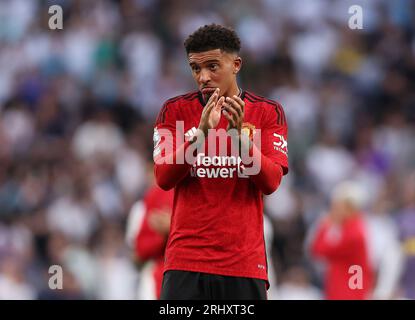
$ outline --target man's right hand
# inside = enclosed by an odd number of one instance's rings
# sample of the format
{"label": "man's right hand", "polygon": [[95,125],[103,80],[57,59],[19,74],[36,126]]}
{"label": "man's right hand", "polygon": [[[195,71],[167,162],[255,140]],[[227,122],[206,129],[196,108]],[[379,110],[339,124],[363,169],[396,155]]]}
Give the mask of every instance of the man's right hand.
{"label": "man's right hand", "polygon": [[201,117],[198,129],[200,129],[206,137],[209,129],[213,129],[216,128],[220,120],[221,114],[221,109],[225,99],[224,97],[219,97],[220,88],[217,88],[209,99],[204,108]]}
{"label": "man's right hand", "polygon": [[166,235],[169,233],[171,221],[171,216],[170,211],[172,211],[167,208],[165,208],[161,210],[153,210],[150,214],[148,220],[149,225],[153,230],[162,235]]}

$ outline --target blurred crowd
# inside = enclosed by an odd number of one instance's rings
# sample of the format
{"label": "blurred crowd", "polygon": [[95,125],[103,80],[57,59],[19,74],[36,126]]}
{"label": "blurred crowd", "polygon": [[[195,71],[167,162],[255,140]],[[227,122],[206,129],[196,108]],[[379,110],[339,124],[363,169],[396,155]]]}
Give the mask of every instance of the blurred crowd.
{"label": "blurred crowd", "polygon": [[[345,180],[354,180],[365,192],[362,210],[370,228],[369,239],[375,274],[383,274],[374,298],[415,298],[415,0],[359,0],[289,0],[190,1],[144,0],[0,0],[0,299],[135,299],[141,271],[135,266],[125,239],[126,225],[131,206],[142,198],[151,183],[152,167],[152,127],[157,114],[166,99],[195,89],[182,44],[186,36],[202,25],[214,22],[234,27],[241,37],[243,65],[239,80],[242,88],[279,101],[284,107],[289,126],[289,144],[290,172],[277,192],[265,198],[265,213],[270,221],[272,236],[268,242],[273,270],[272,299],[321,299],[323,295],[322,267],[310,256],[307,239],[317,221],[328,211],[332,189]],[[50,30],[48,8],[55,3],[63,8],[63,30]],[[363,7],[363,29],[349,29],[349,9],[353,4]],[[51,290],[48,286],[52,264],[63,267],[63,290]]]}

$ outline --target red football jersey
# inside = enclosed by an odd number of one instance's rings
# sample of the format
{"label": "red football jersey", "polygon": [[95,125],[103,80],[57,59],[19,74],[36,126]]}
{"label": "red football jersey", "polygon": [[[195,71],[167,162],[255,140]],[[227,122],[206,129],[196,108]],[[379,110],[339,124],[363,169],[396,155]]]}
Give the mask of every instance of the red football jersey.
{"label": "red football jersey", "polygon": [[[323,219],[319,224],[316,234],[311,244],[311,250],[313,255],[319,258],[323,258],[328,264],[325,280],[325,286],[326,298],[332,300],[358,300],[370,298],[373,285],[373,270],[370,262],[367,243],[367,228],[361,215],[357,214],[356,216],[348,218],[344,223],[339,226],[327,219]],[[358,267],[361,272],[361,287],[353,287],[354,268]]]}
{"label": "red football jersey", "polygon": [[[197,161],[192,164],[184,177],[175,184],[175,189],[171,228],[166,250],[164,271],[171,270],[181,270],[216,274],[220,275],[255,278],[267,280],[267,265],[263,229],[263,193],[253,182],[251,177],[243,174],[238,164],[218,153],[215,157],[208,157],[206,153],[198,154]],[[243,130],[253,136],[261,131],[261,148],[262,156],[268,157],[285,175],[288,171],[287,144],[287,125],[284,113],[280,104],[262,97],[243,91],[241,97],[245,103]],[[168,100],[160,111],[155,128],[155,172],[157,177],[158,164],[156,158],[164,155],[160,149],[161,129],[168,129],[176,135],[190,136],[198,127],[204,105],[203,99],[200,92],[194,92]],[[217,128],[226,130],[229,121],[222,115]],[[176,121],[184,121],[183,131],[176,132]],[[174,150],[178,147],[173,139]]]}
{"label": "red football jersey", "polygon": [[[148,220],[153,211],[164,210],[171,211],[173,202],[173,193],[170,191],[165,191],[156,186],[152,186],[147,192],[143,200],[145,210],[143,218],[139,220],[138,232],[135,239],[135,252],[140,261],[155,261],[152,270],[147,270],[152,273],[150,274],[151,279],[147,279],[145,283],[150,283],[155,292],[147,293],[148,297],[154,297],[159,300],[161,290],[164,261],[164,254],[166,243],[166,236],[160,234],[151,228]],[[143,277],[148,275],[143,274]]]}

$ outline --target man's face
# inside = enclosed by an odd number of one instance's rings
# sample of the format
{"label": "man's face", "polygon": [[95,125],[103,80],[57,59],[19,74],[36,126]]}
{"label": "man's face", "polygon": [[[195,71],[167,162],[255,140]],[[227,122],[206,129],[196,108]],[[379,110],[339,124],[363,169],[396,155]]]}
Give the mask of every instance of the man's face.
{"label": "man's face", "polygon": [[240,68],[241,64],[241,59],[236,54],[224,52],[219,49],[215,49],[198,53],[189,53],[188,56],[189,64],[192,70],[192,74],[197,84],[199,89],[202,93],[206,102],[217,87],[220,88],[220,95],[226,95],[228,91],[235,83],[236,79],[236,75]]}
{"label": "man's face", "polygon": [[338,222],[342,222],[349,217],[353,215],[356,211],[353,207],[348,201],[344,200],[334,200],[331,205],[331,214],[337,221]]}

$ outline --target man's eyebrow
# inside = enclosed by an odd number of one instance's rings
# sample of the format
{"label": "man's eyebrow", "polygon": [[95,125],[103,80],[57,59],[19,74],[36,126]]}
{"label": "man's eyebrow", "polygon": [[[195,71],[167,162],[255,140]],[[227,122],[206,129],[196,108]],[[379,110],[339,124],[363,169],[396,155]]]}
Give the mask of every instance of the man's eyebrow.
{"label": "man's eyebrow", "polygon": [[[214,63],[218,63],[221,61],[217,59],[211,59],[206,61],[205,60],[202,64]],[[200,65],[196,62],[194,61],[192,61],[188,63],[190,64],[188,65]]]}
{"label": "man's eyebrow", "polygon": [[211,59],[204,62],[207,63],[211,63],[213,62],[216,63],[221,61],[218,59]]}

